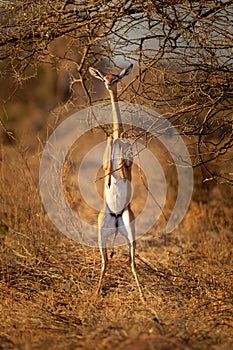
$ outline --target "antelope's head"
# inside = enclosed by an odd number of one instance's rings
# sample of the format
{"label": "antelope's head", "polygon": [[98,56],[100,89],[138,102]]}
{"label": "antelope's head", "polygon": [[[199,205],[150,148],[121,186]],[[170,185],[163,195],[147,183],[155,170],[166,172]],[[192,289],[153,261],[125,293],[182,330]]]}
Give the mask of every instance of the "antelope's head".
{"label": "antelope's head", "polygon": [[113,91],[116,90],[117,84],[120,80],[130,73],[133,67],[133,64],[132,64],[127,68],[123,69],[119,74],[107,74],[95,68],[91,67],[89,67],[89,73],[96,78],[99,79],[105,83],[105,88],[106,86],[107,90]]}

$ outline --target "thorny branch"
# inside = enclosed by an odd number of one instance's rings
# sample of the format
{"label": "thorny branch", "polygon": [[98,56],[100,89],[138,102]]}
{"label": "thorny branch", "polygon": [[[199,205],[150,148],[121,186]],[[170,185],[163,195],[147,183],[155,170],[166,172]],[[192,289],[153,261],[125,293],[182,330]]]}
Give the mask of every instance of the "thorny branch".
{"label": "thorny branch", "polygon": [[[94,1],[77,0],[59,1],[6,0],[1,2],[0,7],[1,24],[0,31],[0,50],[1,74],[2,80],[11,77],[16,83],[14,87],[37,75],[39,65],[45,62],[55,65],[58,70],[65,65],[66,71],[69,77],[69,99],[75,101],[77,90],[88,106],[101,97],[92,93],[97,90],[91,85],[87,71],[90,65],[117,71],[129,62],[135,63],[135,77],[122,89],[120,97],[144,105],[156,110],[171,121],[191,146],[193,155],[192,159],[194,167],[202,165],[215,180],[232,184],[232,170],[226,162],[232,160],[232,117],[233,69],[232,65],[233,35],[232,28],[233,12],[232,1],[200,1],[168,0],[133,1],[129,0],[119,1],[100,0]],[[211,165],[216,159],[220,162],[218,168],[213,171]]]}

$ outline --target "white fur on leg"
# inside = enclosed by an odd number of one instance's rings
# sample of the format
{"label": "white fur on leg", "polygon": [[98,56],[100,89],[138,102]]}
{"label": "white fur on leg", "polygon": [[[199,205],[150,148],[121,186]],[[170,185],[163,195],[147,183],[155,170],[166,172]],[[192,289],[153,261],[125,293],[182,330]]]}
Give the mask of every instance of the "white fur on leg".
{"label": "white fur on leg", "polygon": [[134,215],[130,208],[128,206],[123,212],[121,216],[118,221],[119,231],[126,237],[127,237],[129,244],[129,251],[130,257],[131,269],[133,274],[139,291],[140,297],[140,298],[144,304],[145,300],[141,287],[136,270],[135,259],[135,248],[136,244],[135,239],[134,216]]}

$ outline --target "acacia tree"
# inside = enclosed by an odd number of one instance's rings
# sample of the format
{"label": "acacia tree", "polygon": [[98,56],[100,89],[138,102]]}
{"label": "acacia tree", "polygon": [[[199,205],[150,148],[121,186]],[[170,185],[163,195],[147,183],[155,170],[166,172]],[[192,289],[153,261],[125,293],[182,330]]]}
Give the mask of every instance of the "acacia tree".
{"label": "acacia tree", "polygon": [[[154,108],[168,118],[183,135],[192,140],[193,145],[193,167],[204,166],[207,172],[206,180],[214,180],[231,184],[233,171],[229,167],[231,163],[222,163],[232,159],[232,148],[233,144],[232,123],[233,61],[232,55],[233,47],[233,35],[232,28],[233,12],[232,1],[222,0],[201,1],[181,0],[168,1],[164,0],[136,1],[129,0],[61,1],[42,0],[38,1],[26,0],[7,0],[0,3],[1,26],[0,31],[0,59],[2,63],[2,79],[13,77],[16,87],[24,81],[36,75],[38,66],[42,62],[63,62],[70,74],[69,87],[72,93],[69,98],[73,99],[78,88],[86,98],[86,103],[92,104],[92,98],[87,70],[90,65],[108,68],[109,66],[118,68],[126,62],[134,62],[137,69],[134,79],[122,90],[121,94],[130,91],[128,95],[132,101]],[[53,49],[59,39],[64,49],[60,50]],[[216,169],[216,159],[220,164]],[[215,161],[215,166],[210,165]]]}

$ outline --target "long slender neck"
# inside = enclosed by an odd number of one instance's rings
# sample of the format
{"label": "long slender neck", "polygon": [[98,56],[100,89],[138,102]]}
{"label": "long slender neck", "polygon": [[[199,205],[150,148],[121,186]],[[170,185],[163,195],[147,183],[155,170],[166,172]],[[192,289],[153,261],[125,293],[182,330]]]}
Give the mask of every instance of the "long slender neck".
{"label": "long slender neck", "polygon": [[118,102],[117,94],[117,90],[115,89],[116,90],[111,90],[109,91],[111,99],[112,106],[113,124],[113,139],[118,139],[123,131],[123,128],[121,116],[119,107]]}

